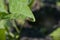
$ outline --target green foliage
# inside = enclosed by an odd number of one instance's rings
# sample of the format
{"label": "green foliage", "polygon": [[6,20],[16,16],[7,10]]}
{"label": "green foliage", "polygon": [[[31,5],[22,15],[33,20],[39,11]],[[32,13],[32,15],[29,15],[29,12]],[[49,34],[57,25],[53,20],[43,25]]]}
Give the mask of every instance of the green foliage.
{"label": "green foliage", "polygon": [[8,14],[4,12],[0,12],[0,20],[5,18],[6,14],[7,16]]}
{"label": "green foliage", "polygon": [[0,29],[5,29],[5,27],[4,27],[6,23],[6,21],[4,20],[0,20]]}
{"label": "green foliage", "polygon": [[59,6],[60,8],[60,2],[57,2],[57,6]]}
{"label": "green foliage", "polygon": [[[33,21],[34,23],[35,19],[30,9],[28,6],[26,0],[23,1],[23,0],[9,0],[9,9],[11,13],[10,15],[2,16],[3,18],[6,18],[6,19],[22,19],[22,20],[25,20],[26,18],[31,18],[32,20],[31,21]],[[13,3],[13,1],[15,2]],[[4,11],[1,11],[4,12]],[[3,6],[4,7],[4,6]],[[4,8],[3,9],[4,9]],[[5,13],[6,13],[6,12]],[[2,14],[2,13],[1,13]]]}
{"label": "green foliage", "polygon": [[50,36],[54,37],[53,38],[53,40],[60,40],[60,28],[59,28],[53,32]]}
{"label": "green foliage", "polygon": [[[6,39],[5,36],[5,32],[4,23],[5,25],[4,21],[1,21],[1,20],[5,14],[3,13],[7,13],[4,7],[4,0],[0,0],[0,40],[5,40]],[[3,14],[3,15],[2,16],[2,14]]]}
{"label": "green foliage", "polygon": [[[4,4],[5,1],[4,0],[0,0],[0,28],[1,30],[0,30],[0,40],[5,40],[5,30],[6,30],[6,34],[11,36],[11,37],[14,37],[15,35],[12,34],[11,32],[9,32],[9,30],[11,25],[9,21],[11,20],[11,21],[16,19],[19,19],[19,20],[21,19],[21,20],[26,20],[26,18],[31,18],[32,20],[31,20],[33,22],[35,21],[35,19],[32,12],[31,11],[28,5],[28,0],[8,0],[9,6],[8,7],[9,7],[9,10],[11,14],[9,14],[9,12],[6,10],[6,5]],[[15,27],[14,28],[16,28],[17,31],[19,30],[17,29],[16,25],[13,23]],[[16,38],[19,36],[16,36]],[[11,38],[9,39],[10,40]],[[7,9],[8,9],[8,8]],[[13,35],[13,36],[12,35]]]}
{"label": "green foliage", "polygon": [[[27,4],[26,0],[9,0],[9,2],[10,12],[13,14],[9,16],[11,17],[9,18],[13,18],[14,16],[15,19],[18,18],[22,19],[26,19],[28,17],[34,19],[31,21],[35,21],[35,19],[30,9]],[[14,3],[13,4],[13,2],[14,2]],[[21,17],[21,15],[22,15],[22,16]],[[15,18],[15,17],[16,17],[16,18]]]}
{"label": "green foliage", "polygon": [[0,0],[0,12],[4,12],[7,13],[7,11],[5,9],[4,0]]}
{"label": "green foliage", "polygon": [[6,38],[5,34],[5,30],[0,28],[0,40],[6,40],[6,39],[5,36]]}
{"label": "green foliage", "polygon": [[[29,7],[30,6],[31,8],[31,6],[34,1],[35,0],[8,0],[9,6],[9,10],[11,14],[8,14],[8,11],[6,9],[6,5],[4,4],[4,0],[0,0],[0,40],[5,40],[5,32],[6,30],[6,34],[9,35],[10,39],[9,40],[11,39],[12,40],[11,38],[13,38],[13,39],[14,40],[14,38],[17,38],[19,37],[18,34],[16,34],[14,35],[13,33],[9,32],[10,26],[11,28],[10,19],[11,21],[17,19],[22,20],[26,20],[26,18],[31,18],[30,22],[31,21],[34,22],[35,20],[34,16]],[[53,36],[53,39],[56,40],[60,40],[60,33],[59,35],[60,31],[60,27],[59,29],[52,33],[51,36]],[[14,24],[16,23],[11,23],[15,26],[14,27],[17,31],[18,33],[19,31],[16,25]],[[59,3],[56,4],[59,5],[60,5],[60,1]],[[40,32],[44,31],[46,30],[43,30]],[[16,35],[17,35],[17,36],[16,37]]]}
{"label": "green foliage", "polygon": [[5,36],[6,38],[5,33],[5,26],[4,28],[5,24],[5,21],[4,20],[0,20],[0,40],[5,40],[6,39]]}
{"label": "green foliage", "polygon": [[31,9],[33,2],[34,4],[34,0],[28,0],[28,4]]}

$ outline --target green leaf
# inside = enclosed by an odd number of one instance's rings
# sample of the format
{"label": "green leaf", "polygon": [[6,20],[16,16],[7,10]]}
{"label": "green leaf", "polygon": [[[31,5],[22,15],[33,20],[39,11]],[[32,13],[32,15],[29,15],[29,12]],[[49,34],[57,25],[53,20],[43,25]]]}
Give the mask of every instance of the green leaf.
{"label": "green leaf", "polygon": [[28,4],[31,9],[33,2],[34,4],[34,0],[29,0],[28,3]]}
{"label": "green leaf", "polygon": [[5,19],[6,20],[0,20],[0,29],[5,29],[7,27],[11,26],[10,22],[9,21]]}
{"label": "green leaf", "polygon": [[5,33],[5,22],[7,21],[3,20],[0,20],[0,40],[6,40],[6,39],[5,36],[6,38]]}
{"label": "green leaf", "polygon": [[6,21],[4,20],[0,20],[0,29],[5,29],[5,25]]}
{"label": "green leaf", "polygon": [[59,6],[60,8],[60,2],[57,2],[57,6]]}
{"label": "green leaf", "polygon": [[0,12],[4,12],[7,13],[7,11],[5,9],[4,0],[0,0]]}
{"label": "green leaf", "polygon": [[5,18],[3,17],[7,15],[7,12],[5,8],[4,0],[0,0],[0,20]]}
{"label": "green leaf", "polygon": [[58,28],[58,29],[54,31],[54,32],[49,35],[54,37],[52,38],[55,40],[60,40],[60,28]]}
{"label": "green leaf", "polygon": [[25,16],[24,15],[15,13],[16,14],[10,14],[4,17],[6,19],[12,20],[15,19],[23,19],[23,20],[27,17]]}
{"label": "green leaf", "polygon": [[16,16],[16,19],[20,17],[22,19],[26,19],[28,17],[34,19],[31,21],[35,21],[35,19],[33,15],[33,14],[28,6],[26,1],[28,0],[9,0],[9,4],[10,12],[12,13],[9,18],[13,18],[11,17],[15,18]]}
{"label": "green leaf", "polygon": [[6,40],[5,29],[0,29],[0,40]]}
{"label": "green leaf", "polygon": [[[10,27],[11,27],[11,24],[10,21],[5,19],[4,20],[0,20],[0,29],[5,29],[5,31],[4,32],[6,32],[6,34],[5,35],[8,35],[9,34],[9,35],[12,35],[13,38],[13,36],[12,33],[10,33]],[[4,35],[4,34],[3,35]]]}
{"label": "green leaf", "polygon": [[0,12],[0,20],[6,18],[4,17],[8,15],[8,14],[3,12]]}

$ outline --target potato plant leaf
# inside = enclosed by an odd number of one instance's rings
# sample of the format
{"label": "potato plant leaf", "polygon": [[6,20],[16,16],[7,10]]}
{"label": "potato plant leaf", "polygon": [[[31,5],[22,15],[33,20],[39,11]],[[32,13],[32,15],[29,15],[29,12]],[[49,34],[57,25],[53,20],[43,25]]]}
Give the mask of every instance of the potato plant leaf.
{"label": "potato plant leaf", "polygon": [[5,29],[0,29],[0,40],[6,40],[6,39],[5,36],[6,38],[5,33]]}
{"label": "potato plant leaf", "polygon": [[10,25],[7,23],[9,21],[5,20],[0,20],[0,29],[3,28],[1,29],[5,29],[6,25]]}
{"label": "potato plant leaf", "polygon": [[0,12],[4,12],[7,13],[7,11],[5,9],[4,0],[0,0]]}
{"label": "potato plant leaf", "polygon": [[0,12],[0,20],[4,19],[6,15],[7,16],[9,14],[2,12]]}
{"label": "potato plant leaf", "polygon": [[60,40],[60,28],[56,28],[58,29],[56,30],[52,33],[49,35],[53,37],[53,40]]}
{"label": "potato plant leaf", "polygon": [[5,32],[5,28],[6,20],[0,20],[0,40],[6,40],[6,39],[5,36],[6,38]]}
{"label": "potato plant leaf", "polygon": [[34,4],[34,0],[28,0],[28,4],[31,9],[33,2]]}
{"label": "potato plant leaf", "polygon": [[59,6],[60,8],[60,2],[57,2],[57,6]]}
{"label": "potato plant leaf", "polygon": [[5,21],[1,20],[3,18],[5,18],[3,17],[7,14],[4,14],[8,12],[5,10],[4,0],[0,0],[0,40],[6,40],[5,36],[6,38],[5,33],[5,29],[4,24],[5,26]]}
{"label": "potato plant leaf", "polygon": [[0,29],[5,29],[4,24],[5,24],[3,20],[1,21],[0,19]]}
{"label": "potato plant leaf", "polygon": [[[31,21],[35,21],[35,19],[32,12],[31,11],[27,4],[27,0],[9,0],[9,5],[10,11],[12,14],[10,16],[11,19],[12,17],[15,18],[16,16],[16,20],[19,16],[21,19],[24,19],[28,17],[34,19]],[[23,17],[25,18],[22,18]]]}

